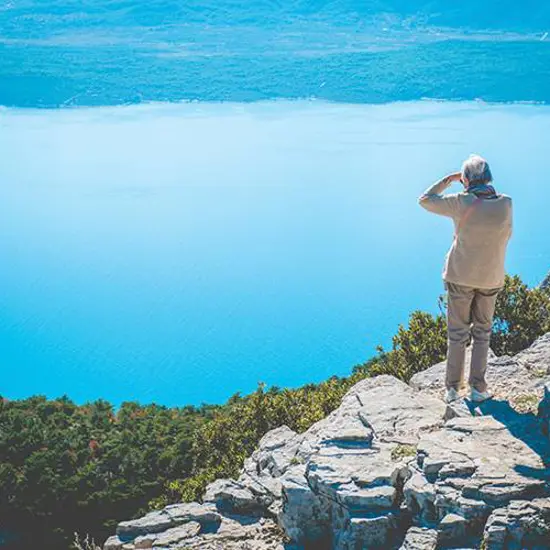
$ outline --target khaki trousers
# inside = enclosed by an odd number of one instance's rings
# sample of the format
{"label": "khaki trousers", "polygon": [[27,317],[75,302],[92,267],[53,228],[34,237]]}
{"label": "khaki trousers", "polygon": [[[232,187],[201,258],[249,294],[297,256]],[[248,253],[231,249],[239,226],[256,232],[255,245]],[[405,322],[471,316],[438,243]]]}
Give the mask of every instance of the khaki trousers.
{"label": "khaki trousers", "polygon": [[444,283],[448,293],[447,321],[448,325],[448,342],[446,380],[446,387],[458,389],[463,383],[465,354],[465,350],[471,334],[473,341],[469,382],[470,386],[481,392],[486,391],[487,387],[485,376],[495,305],[498,293],[502,288],[488,289],[478,289],[448,282]]}

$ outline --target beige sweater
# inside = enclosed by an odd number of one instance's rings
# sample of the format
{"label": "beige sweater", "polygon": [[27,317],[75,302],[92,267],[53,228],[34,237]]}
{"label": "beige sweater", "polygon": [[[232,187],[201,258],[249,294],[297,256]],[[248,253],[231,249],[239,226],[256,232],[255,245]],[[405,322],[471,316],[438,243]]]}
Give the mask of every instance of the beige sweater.
{"label": "beige sweater", "polygon": [[449,180],[445,178],[429,188],[419,199],[419,204],[428,211],[452,218],[455,229],[455,237],[445,260],[443,275],[445,281],[471,287],[488,289],[501,287],[504,283],[504,266],[507,243],[512,233],[512,201],[510,197],[500,194],[495,198],[487,198],[477,201],[474,194],[465,192],[456,194],[442,195],[443,191],[450,185]]}

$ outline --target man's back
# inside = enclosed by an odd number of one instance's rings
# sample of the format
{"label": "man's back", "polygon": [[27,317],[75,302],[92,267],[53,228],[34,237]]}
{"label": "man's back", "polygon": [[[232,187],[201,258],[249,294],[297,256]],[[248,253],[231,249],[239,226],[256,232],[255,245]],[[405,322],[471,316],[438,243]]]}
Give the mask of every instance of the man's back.
{"label": "man's back", "polygon": [[446,281],[478,288],[497,288],[504,284],[504,267],[506,248],[512,232],[512,199],[505,195],[498,195],[494,198],[479,198],[470,193],[462,193],[457,195],[457,203],[456,214],[452,216],[455,226],[455,237],[446,259],[443,277]]}
{"label": "man's back", "polygon": [[504,284],[504,263],[507,244],[512,232],[512,199],[505,195],[496,195],[492,197],[478,197],[474,193],[464,192],[445,196],[438,194],[425,194],[420,199],[420,204],[429,211],[452,218],[455,226],[455,238],[447,255],[443,272],[443,277],[445,281],[478,288],[496,288]]}

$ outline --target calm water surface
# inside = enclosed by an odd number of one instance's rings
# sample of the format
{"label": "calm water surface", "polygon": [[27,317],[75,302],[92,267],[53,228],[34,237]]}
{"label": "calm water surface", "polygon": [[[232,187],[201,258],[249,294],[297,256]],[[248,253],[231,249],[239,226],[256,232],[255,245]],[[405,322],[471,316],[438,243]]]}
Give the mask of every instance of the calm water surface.
{"label": "calm water surface", "polygon": [[371,357],[377,344],[390,344],[392,334],[414,308],[436,311],[443,257],[451,239],[450,224],[417,208],[416,198],[435,178],[457,168],[470,152],[484,153],[492,164],[497,186],[515,198],[515,230],[506,267],[534,285],[550,269],[549,210],[550,60],[550,4],[543,2],[481,2],[385,1],[366,3],[351,0],[280,2],[94,0],[9,0],[0,5],[0,256],[0,394],[13,399],[39,393],[54,397],[65,393],[78,402],[103,397],[116,403],[131,399],[170,405],[222,401],[237,391],[252,391],[260,379],[270,385],[293,386],[349,373],[353,365]]}
{"label": "calm water surface", "polygon": [[550,171],[545,137],[550,133],[550,109],[545,106],[490,106],[473,103],[400,103],[378,106],[342,105],[314,102],[270,102],[247,104],[204,104],[156,105],[45,111],[7,109],[1,116],[0,148],[5,156],[0,168],[0,256],[5,260],[0,275],[0,343],[2,351],[2,394],[14,398],[42,392],[50,396],[66,393],[78,401],[102,397],[118,402],[127,399],[175,404],[221,401],[236,391],[251,391],[259,380],[284,387],[348,373],[353,365],[369,357],[378,343],[387,344],[396,327],[416,307],[436,312],[442,260],[452,235],[448,220],[427,214],[416,205],[416,197],[436,177],[455,168],[470,151],[482,151],[492,162],[497,186],[515,197],[515,234],[510,246],[508,269],[535,284],[549,269],[548,211],[549,193],[544,174]]}

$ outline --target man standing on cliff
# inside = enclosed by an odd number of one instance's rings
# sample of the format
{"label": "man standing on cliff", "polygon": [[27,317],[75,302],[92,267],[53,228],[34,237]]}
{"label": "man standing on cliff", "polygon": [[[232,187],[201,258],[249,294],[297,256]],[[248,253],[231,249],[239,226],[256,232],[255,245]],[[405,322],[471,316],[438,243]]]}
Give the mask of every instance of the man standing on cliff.
{"label": "man standing on cliff", "polygon": [[[512,201],[510,197],[497,193],[492,185],[492,175],[487,161],[478,155],[472,155],[463,163],[461,172],[446,176],[425,191],[419,199],[419,204],[428,211],[452,218],[455,231],[454,239],[445,260],[443,277],[448,295],[447,319],[448,327],[448,342],[446,380],[446,401],[450,402],[459,398],[459,392],[463,384],[465,349],[472,336],[473,342],[469,381],[472,401],[481,402],[491,397],[488,391],[485,376],[496,298],[504,283],[504,263],[507,244],[512,232]],[[444,195],[444,191],[455,181],[463,184],[464,192]]]}

